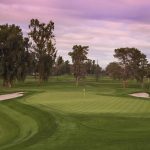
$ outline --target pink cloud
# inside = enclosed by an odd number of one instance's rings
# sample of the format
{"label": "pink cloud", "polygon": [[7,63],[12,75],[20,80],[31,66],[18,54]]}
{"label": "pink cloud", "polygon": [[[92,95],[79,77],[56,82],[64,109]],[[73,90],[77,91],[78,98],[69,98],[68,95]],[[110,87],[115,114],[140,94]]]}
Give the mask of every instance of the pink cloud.
{"label": "pink cloud", "polygon": [[81,0],[18,0],[1,0],[0,3],[0,23],[14,23],[18,24],[23,28],[24,32],[28,32],[28,25],[31,18],[37,18],[42,21],[46,22],[52,19],[55,23],[55,30],[57,45],[57,49],[59,50],[59,54],[64,56],[67,60],[68,58],[67,53],[71,50],[73,45],[75,44],[90,45],[90,54],[91,58],[98,60],[105,66],[107,62],[114,60],[112,56],[114,48],[130,46],[131,47],[137,47],[145,53],[150,57],[150,41],[149,43],[150,35],[149,33],[150,29],[150,1],[146,0]]}

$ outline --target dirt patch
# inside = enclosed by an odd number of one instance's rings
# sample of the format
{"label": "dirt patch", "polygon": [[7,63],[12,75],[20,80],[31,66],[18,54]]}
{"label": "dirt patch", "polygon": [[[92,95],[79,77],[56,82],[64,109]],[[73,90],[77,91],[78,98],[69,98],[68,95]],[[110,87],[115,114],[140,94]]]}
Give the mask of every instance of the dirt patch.
{"label": "dirt patch", "polygon": [[0,101],[11,99],[23,96],[24,94],[24,92],[18,92],[9,94],[0,95]]}
{"label": "dirt patch", "polygon": [[143,98],[150,98],[150,95],[147,93],[143,93],[145,92],[141,93],[137,93],[129,94],[131,96]]}

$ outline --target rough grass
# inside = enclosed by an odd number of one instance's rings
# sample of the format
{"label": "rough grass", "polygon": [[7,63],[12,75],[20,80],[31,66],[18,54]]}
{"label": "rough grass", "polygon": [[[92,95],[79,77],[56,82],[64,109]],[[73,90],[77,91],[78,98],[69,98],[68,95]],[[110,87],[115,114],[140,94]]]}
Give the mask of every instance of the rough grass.
{"label": "rough grass", "polygon": [[[82,82],[80,87],[75,87],[72,77],[61,77],[58,79],[53,78],[48,83],[38,84],[31,78],[26,81],[26,83],[19,83],[13,88],[8,90],[6,89],[1,89],[0,93],[7,93],[15,91],[23,91],[27,92],[24,97],[6,101],[0,102],[0,150],[149,150],[150,148],[150,101],[146,99],[134,98],[127,95],[133,92],[142,91],[139,85],[130,81],[129,88],[123,89],[119,81],[113,81],[107,78],[102,79],[96,83],[93,78],[88,78],[86,82]],[[83,88],[87,89],[86,90],[85,96],[83,92]]]}

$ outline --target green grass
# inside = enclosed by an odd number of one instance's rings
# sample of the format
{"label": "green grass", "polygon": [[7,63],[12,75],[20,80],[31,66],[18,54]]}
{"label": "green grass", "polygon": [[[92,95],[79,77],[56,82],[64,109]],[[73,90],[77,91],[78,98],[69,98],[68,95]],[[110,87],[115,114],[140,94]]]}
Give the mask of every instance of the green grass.
{"label": "green grass", "polygon": [[[93,78],[89,77],[85,83],[83,80],[80,87],[75,87],[74,81],[72,77],[63,76],[58,78],[52,77],[48,83],[44,83],[40,85],[30,78],[24,83],[16,83],[15,87],[11,89],[0,88],[0,93],[10,93],[16,91],[25,91],[26,93],[24,97],[18,98],[13,100],[3,101],[0,102],[0,150],[150,150],[150,103],[149,99],[135,98],[128,96],[129,93],[143,91],[135,82],[131,81],[128,88],[124,89],[119,81],[114,81],[107,78],[102,78],[99,82],[95,82]],[[85,96],[83,92],[83,88],[87,89],[86,90]]]}

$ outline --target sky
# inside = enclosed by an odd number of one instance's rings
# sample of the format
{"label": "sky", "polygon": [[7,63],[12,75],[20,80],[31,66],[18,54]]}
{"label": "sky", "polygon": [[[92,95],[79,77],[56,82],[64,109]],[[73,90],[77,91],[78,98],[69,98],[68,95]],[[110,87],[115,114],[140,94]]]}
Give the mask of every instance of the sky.
{"label": "sky", "polygon": [[48,23],[51,19],[55,24],[55,28],[54,33],[56,37],[56,47],[58,51],[58,55],[60,55],[67,59],[71,60],[68,55],[68,52],[72,50],[73,45],[80,45],[89,46],[89,58],[92,59],[98,60],[99,64],[104,68],[109,62],[116,61],[113,57],[114,49],[122,47],[135,47],[142,51],[148,58],[150,61],[150,0],[0,0],[0,24],[6,24],[4,23],[15,24],[21,26],[25,35],[29,32],[28,26],[31,18],[36,18],[43,22]]}

